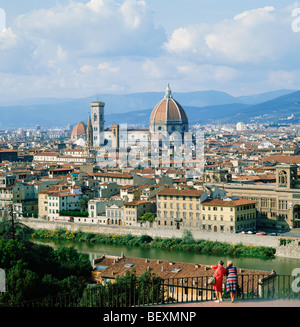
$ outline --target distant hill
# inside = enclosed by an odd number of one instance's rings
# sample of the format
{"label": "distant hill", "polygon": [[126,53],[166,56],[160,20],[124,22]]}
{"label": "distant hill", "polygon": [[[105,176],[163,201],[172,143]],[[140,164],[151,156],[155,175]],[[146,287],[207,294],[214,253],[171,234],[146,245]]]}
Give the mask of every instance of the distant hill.
{"label": "distant hill", "polygon": [[[147,93],[124,94],[106,94],[76,99],[60,99],[54,98],[28,99],[21,101],[17,101],[12,105],[4,104],[0,105],[0,128],[27,128],[39,125],[45,127],[64,126],[82,121],[86,122],[90,111],[90,102],[98,100],[105,102],[105,125],[108,126],[112,123],[120,123],[135,124],[141,126],[148,126],[150,114],[155,105],[163,98],[165,92],[145,92]],[[184,107],[188,115],[190,124],[211,122],[232,123],[239,121],[249,122],[254,121],[264,122],[269,120],[273,122],[283,120],[292,114],[298,119],[300,118],[300,91],[284,90],[239,97],[234,97],[228,93],[215,91],[204,91],[184,93],[173,93],[174,98]]]}

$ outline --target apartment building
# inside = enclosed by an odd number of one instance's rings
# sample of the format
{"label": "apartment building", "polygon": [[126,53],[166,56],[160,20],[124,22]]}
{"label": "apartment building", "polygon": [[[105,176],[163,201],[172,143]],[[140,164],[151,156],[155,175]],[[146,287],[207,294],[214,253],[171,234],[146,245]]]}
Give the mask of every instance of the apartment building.
{"label": "apartment building", "polygon": [[77,194],[71,190],[62,190],[57,192],[51,193],[48,194],[48,219],[51,220],[55,220],[60,217],[59,216],[59,212],[62,211],[75,211],[80,210],[79,201],[82,195],[81,194]]}
{"label": "apartment building", "polygon": [[[215,198],[209,197],[207,190],[197,190],[187,189],[183,190],[173,189],[165,189],[157,193],[157,214],[156,227],[172,229],[183,229],[198,230],[218,232],[235,232],[239,230],[247,229],[252,230],[256,228],[256,210],[254,201],[235,198]],[[210,193],[210,196],[219,193],[214,190],[214,193]]]}
{"label": "apartment building", "polygon": [[199,228],[204,231],[223,232],[233,232],[243,230],[256,230],[256,202],[248,200],[235,198],[226,198],[225,200],[217,199],[208,199],[201,204],[201,215],[200,219]]}
{"label": "apartment building", "polygon": [[207,193],[203,190],[199,190],[185,189],[181,190],[169,188],[170,189],[163,189],[157,193],[157,219],[156,221],[157,227],[176,229],[184,228],[188,228],[193,229],[199,227],[200,211],[200,204],[207,199]]}
{"label": "apartment building", "polygon": [[115,205],[121,208],[123,204],[123,200],[121,198],[109,199],[105,199],[95,198],[89,200],[88,205],[89,219],[97,219],[97,223],[102,224],[107,224],[106,214],[107,210],[106,208]]}
{"label": "apartment building", "polygon": [[14,203],[21,203],[30,201],[32,202],[36,201],[35,188],[33,184],[29,184],[16,181],[16,176],[6,174],[0,176],[0,209],[4,209],[8,205]]}
{"label": "apartment building", "polygon": [[123,205],[123,218],[124,226],[140,226],[140,224],[139,219],[146,213],[154,213],[156,209],[156,207],[155,202],[142,200],[135,200],[137,201],[125,202]]}

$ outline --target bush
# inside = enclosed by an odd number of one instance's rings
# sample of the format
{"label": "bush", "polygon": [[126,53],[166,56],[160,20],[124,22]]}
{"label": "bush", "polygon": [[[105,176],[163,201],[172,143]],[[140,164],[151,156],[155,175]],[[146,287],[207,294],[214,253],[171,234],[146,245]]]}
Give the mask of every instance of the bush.
{"label": "bush", "polygon": [[211,254],[218,255],[253,257],[272,258],[275,254],[275,249],[270,247],[264,247],[244,245],[241,243],[233,245],[227,243],[215,242],[208,240],[194,240],[194,239],[190,231],[184,231],[182,239],[178,238],[167,238],[155,237],[154,239],[148,235],[143,235],[139,237],[130,234],[122,235],[99,234],[78,232],[72,232],[61,230],[52,231],[44,230],[37,230],[33,232],[32,237],[35,238],[62,240],[69,240],[81,242],[94,242],[98,244],[111,244],[133,246],[141,246],[166,249],[171,250],[177,250],[193,252],[209,255]]}

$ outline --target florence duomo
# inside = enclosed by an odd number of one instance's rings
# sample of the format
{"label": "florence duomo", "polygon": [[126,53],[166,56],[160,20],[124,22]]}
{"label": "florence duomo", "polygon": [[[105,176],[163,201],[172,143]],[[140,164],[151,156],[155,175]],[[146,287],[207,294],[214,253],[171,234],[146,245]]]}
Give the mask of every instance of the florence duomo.
{"label": "florence duomo", "polygon": [[114,124],[109,128],[104,129],[105,117],[105,102],[96,101],[91,103],[91,112],[88,118],[87,124],[80,122],[73,128],[72,135],[72,141],[77,145],[84,146],[87,154],[95,153],[105,146],[113,147],[117,149],[124,146],[144,145],[146,146],[154,135],[165,136],[169,136],[176,133],[181,136],[181,141],[184,141],[184,133],[189,132],[189,126],[187,114],[184,109],[173,97],[170,84],[168,84],[163,98],[154,107],[150,116],[148,129],[126,129],[126,133],[122,133],[122,124]]}

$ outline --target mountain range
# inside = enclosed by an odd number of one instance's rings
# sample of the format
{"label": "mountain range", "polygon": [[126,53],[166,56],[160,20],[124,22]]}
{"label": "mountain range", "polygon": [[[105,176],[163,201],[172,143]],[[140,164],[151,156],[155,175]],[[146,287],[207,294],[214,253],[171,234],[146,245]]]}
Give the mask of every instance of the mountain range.
{"label": "mountain range", "polygon": [[[142,127],[148,127],[150,114],[155,105],[164,97],[164,93],[158,92],[147,92],[143,93],[121,94],[100,94],[83,98],[64,99],[54,98],[40,98],[20,100],[9,103],[0,102],[0,129],[15,128],[29,128],[39,125],[43,127],[62,127],[69,124],[73,125],[81,121],[86,122],[90,111],[90,102],[99,100],[105,102],[105,127],[113,123],[125,123]],[[262,123],[296,122],[300,121],[300,91],[290,90],[282,90],[252,95],[235,97],[225,92],[211,90],[185,93],[173,93],[173,97],[184,107],[188,116],[190,125],[196,124],[219,123],[235,123],[239,121]]]}

